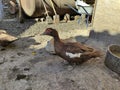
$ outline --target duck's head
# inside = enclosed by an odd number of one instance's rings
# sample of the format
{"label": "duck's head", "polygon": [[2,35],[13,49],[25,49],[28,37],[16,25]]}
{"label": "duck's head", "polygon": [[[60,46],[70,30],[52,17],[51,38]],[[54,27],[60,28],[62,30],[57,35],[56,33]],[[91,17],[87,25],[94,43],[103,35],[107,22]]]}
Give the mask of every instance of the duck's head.
{"label": "duck's head", "polygon": [[54,29],[52,28],[47,28],[43,34],[41,35],[48,35],[54,37],[58,36],[58,32]]}

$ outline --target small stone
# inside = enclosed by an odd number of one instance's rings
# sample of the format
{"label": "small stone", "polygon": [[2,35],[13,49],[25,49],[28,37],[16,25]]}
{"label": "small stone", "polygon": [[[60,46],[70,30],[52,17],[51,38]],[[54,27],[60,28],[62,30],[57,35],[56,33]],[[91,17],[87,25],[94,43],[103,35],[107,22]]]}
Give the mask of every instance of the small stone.
{"label": "small stone", "polygon": [[30,69],[31,68],[28,67],[24,68],[24,71],[29,71]]}
{"label": "small stone", "polygon": [[18,74],[16,80],[26,79],[27,76],[23,74]]}
{"label": "small stone", "polygon": [[68,71],[70,71],[74,69],[72,65],[71,67],[70,64],[67,68]]}
{"label": "small stone", "polygon": [[40,21],[40,18],[35,18],[35,21],[38,22]]}
{"label": "small stone", "polygon": [[11,56],[10,58],[15,58],[15,56]]}
{"label": "small stone", "polygon": [[10,62],[14,62],[16,60],[10,60]]}
{"label": "small stone", "polygon": [[32,90],[32,87],[27,87],[27,89],[25,90]]}
{"label": "small stone", "polygon": [[17,66],[14,66],[12,69],[13,72],[16,72],[20,70]]}
{"label": "small stone", "polygon": [[5,51],[6,49],[5,48],[1,48],[0,52],[1,51]]}
{"label": "small stone", "polygon": [[21,52],[18,52],[17,55],[20,56],[24,56],[25,54]]}
{"label": "small stone", "polygon": [[0,58],[0,64],[2,64],[6,62],[7,61],[4,56],[1,60]]}
{"label": "small stone", "polygon": [[36,52],[34,51],[33,50],[32,55],[36,55]]}
{"label": "small stone", "polygon": [[44,22],[45,18],[41,18],[40,21],[43,22]]}
{"label": "small stone", "polygon": [[117,79],[114,80],[117,82],[119,82],[119,80]]}

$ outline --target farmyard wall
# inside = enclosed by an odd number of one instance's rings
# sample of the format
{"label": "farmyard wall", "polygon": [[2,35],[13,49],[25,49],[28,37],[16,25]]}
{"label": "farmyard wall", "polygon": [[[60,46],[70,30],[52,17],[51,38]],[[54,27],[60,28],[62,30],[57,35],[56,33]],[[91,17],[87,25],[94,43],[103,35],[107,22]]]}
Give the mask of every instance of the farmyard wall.
{"label": "farmyard wall", "polygon": [[111,34],[114,35],[120,33],[120,0],[97,0],[96,8],[95,10],[95,14],[93,22],[93,26],[94,30],[98,32],[102,32],[106,30],[107,31]]}

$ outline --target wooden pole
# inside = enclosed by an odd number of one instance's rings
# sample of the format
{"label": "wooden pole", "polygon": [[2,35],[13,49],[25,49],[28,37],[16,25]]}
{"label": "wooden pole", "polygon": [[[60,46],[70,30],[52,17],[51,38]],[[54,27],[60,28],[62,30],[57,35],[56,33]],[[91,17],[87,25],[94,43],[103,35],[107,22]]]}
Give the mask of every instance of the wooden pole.
{"label": "wooden pole", "polygon": [[60,19],[59,21],[59,14],[58,16],[56,11],[52,0],[50,0],[53,10],[55,14],[53,17],[54,21],[54,23],[59,23]]}
{"label": "wooden pole", "polygon": [[48,11],[43,0],[42,1],[43,5],[45,9],[47,16],[49,16]]}

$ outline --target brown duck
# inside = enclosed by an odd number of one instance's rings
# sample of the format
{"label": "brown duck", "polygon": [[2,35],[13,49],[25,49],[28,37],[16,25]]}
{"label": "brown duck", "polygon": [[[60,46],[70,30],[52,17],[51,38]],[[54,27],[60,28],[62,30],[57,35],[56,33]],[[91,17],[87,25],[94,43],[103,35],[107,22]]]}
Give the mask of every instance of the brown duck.
{"label": "brown duck", "polygon": [[84,62],[92,58],[98,57],[101,56],[100,52],[92,48],[87,46],[87,45],[82,44],[78,42],[72,42],[64,43],[59,37],[58,33],[55,29],[51,28],[47,28],[43,34],[41,35],[48,35],[53,37],[54,39],[54,46],[56,54],[58,55],[69,62],[70,63],[79,63],[79,64]]}

